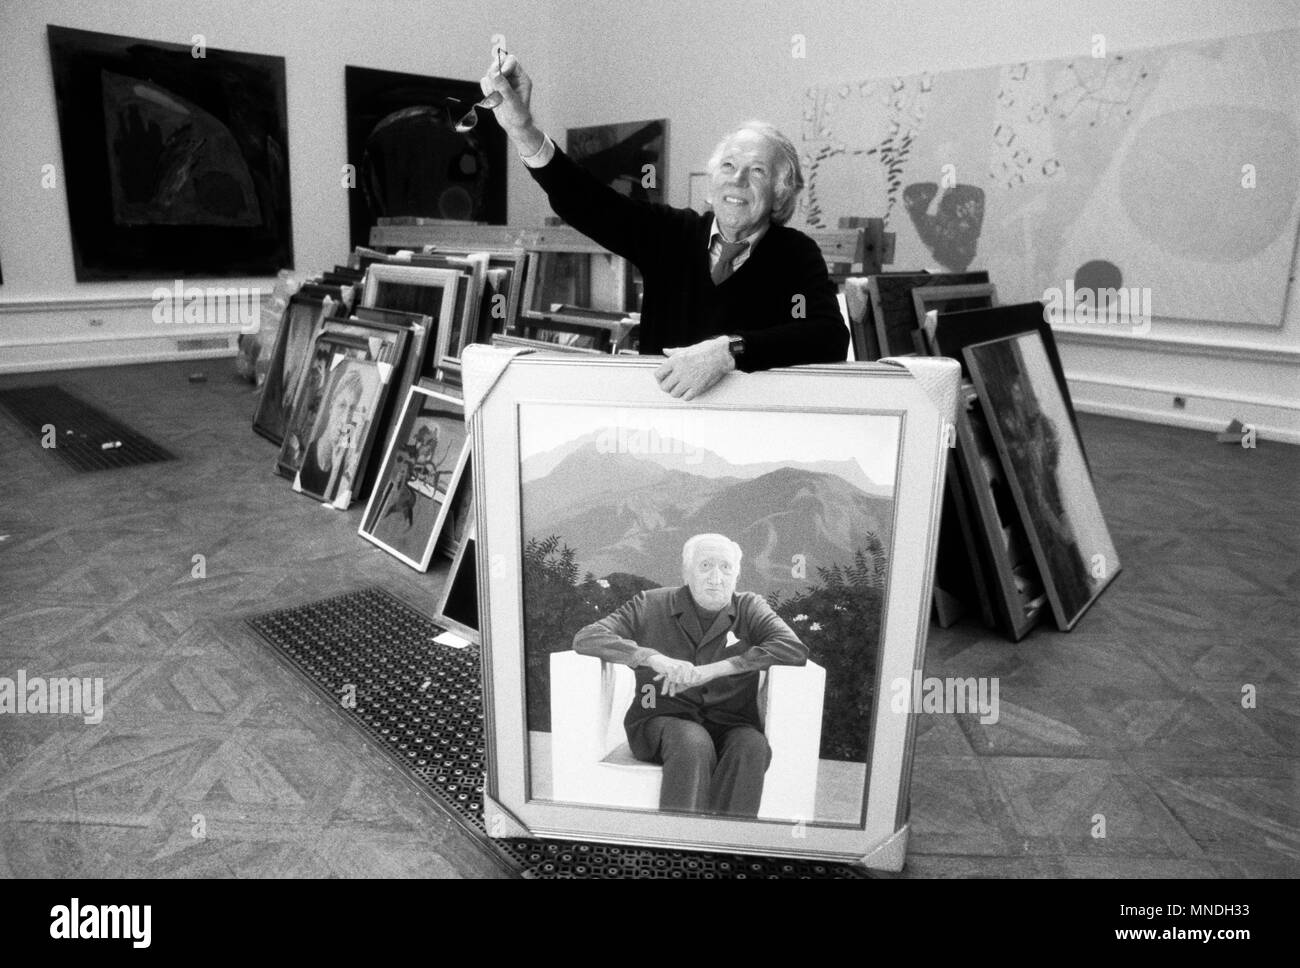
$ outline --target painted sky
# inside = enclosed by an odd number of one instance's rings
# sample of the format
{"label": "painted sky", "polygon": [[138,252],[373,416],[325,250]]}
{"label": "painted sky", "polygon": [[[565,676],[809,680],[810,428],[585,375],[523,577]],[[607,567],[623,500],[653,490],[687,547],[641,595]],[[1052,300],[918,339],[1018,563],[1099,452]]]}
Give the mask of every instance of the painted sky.
{"label": "painted sky", "polygon": [[606,428],[638,430],[681,441],[689,448],[703,448],[736,465],[774,461],[785,462],[856,461],[870,480],[882,484],[895,482],[900,422],[897,416],[823,413],[810,420],[807,413],[719,409],[693,409],[689,411],[649,408],[613,408],[603,405],[528,403],[520,407],[520,453],[522,461]]}

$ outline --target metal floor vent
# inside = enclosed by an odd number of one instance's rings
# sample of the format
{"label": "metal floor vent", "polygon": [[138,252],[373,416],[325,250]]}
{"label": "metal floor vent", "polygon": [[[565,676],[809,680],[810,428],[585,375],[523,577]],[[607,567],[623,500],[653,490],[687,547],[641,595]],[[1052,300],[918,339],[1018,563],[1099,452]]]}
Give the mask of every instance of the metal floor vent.
{"label": "metal floor vent", "polygon": [[372,588],[249,618],[247,623],[352,726],[356,727],[422,788],[430,792],[465,829],[496,852],[521,876],[529,878],[622,878],[687,879],[765,878],[863,878],[866,873],[846,865],[765,857],[668,850],[567,841],[489,838],[482,818],[485,758],[480,659],[477,647],[458,649],[432,643],[442,630],[423,614],[379,588]]}
{"label": "metal floor vent", "polygon": [[169,451],[95,407],[71,395],[59,387],[47,385],[0,390],[0,404],[27,430],[35,436],[39,445],[81,472],[119,468],[176,459]]}

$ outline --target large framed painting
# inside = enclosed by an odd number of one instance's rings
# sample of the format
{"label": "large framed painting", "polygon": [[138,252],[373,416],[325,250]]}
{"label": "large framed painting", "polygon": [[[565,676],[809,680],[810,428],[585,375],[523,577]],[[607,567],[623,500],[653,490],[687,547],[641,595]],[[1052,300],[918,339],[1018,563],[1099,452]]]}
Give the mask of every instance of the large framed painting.
{"label": "large framed painting", "polygon": [[1040,336],[1052,370],[1087,463],[1087,456],[1068,385],[1058,351],[1053,330],[1047,319],[1044,303],[1033,301],[989,308],[947,311],[923,321],[922,326],[929,351],[933,354],[957,359],[962,365],[964,378],[970,378],[961,350],[968,345],[1036,331]]}
{"label": "large framed painting", "polygon": [[964,285],[990,282],[987,271],[971,271],[950,273],[879,273],[867,277],[872,321],[876,330],[879,351],[882,357],[896,357],[924,352],[914,303],[911,297],[912,290],[923,286]]}
{"label": "large framed painting", "polygon": [[417,314],[429,317],[431,330],[424,336],[426,349],[418,379],[434,379],[441,364],[440,353],[458,308],[457,298],[462,286],[461,274],[457,270],[392,264],[374,264],[368,270],[361,300],[362,307]]}
{"label": "large framed painting", "polygon": [[1090,605],[1120,571],[1120,561],[1103,516],[1068,409],[1039,334],[1035,332],[967,346],[963,352],[1031,544],[1059,629],[1070,631]]}
{"label": "large framed painting", "polygon": [[404,409],[389,442],[388,449],[360,525],[359,534],[417,570],[427,570],[460,478],[464,475],[469,453],[462,400],[457,396],[426,386],[410,387]]}
{"label": "large framed painting", "polygon": [[282,443],[299,380],[306,368],[306,363],[315,336],[333,304],[329,299],[295,293],[289,300],[281,316],[265,382],[262,387],[253,425],[255,431],[278,445]]}
{"label": "large framed painting", "polygon": [[520,311],[520,325],[528,325],[528,320],[552,319],[581,324],[591,322],[591,312],[623,316],[639,309],[635,269],[623,257],[601,250],[576,251],[566,248],[537,247],[529,249],[529,262]]}
{"label": "large framed painting", "polygon": [[470,257],[486,258],[475,324],[463,333],[463,343],[489,342],[491,334],[511,331],[519,314],[527,263],[527,254],[524,249],[518,247],[511,250],[454,250],[442,249],[411,256],[410,265],[455,269],[462,272],[475,270],[474,264],[467,262]]}
{"label": "large framed painting", "polygon": [[271,275],[293,264],[284,58],[208,48],[146,40],[49,25],[48,34],[77,281]]}
{"label": "large framed painting", "polygon": [[433,322],[427,315],[359,306],[353,312],[351,319],[360,323],[405,329],[410,335],[401,377],[393,384],[397,395],[392,409],[398,409],[403,405],[406,397],[406,388],[418,382],[424,376],[433,374],[431,366],[426,374],[427,356],[436,349],[432,344],[437,340],[430,340]]}
{"label": "large framed painting", "polygon": [[600,182],[633,199],[661,203],[665,201],[668,120],[664,119],[571,128],[567,131],[566,153]]}
{"label": "large framed painting", "polygon": [[361,493],[362,481],[378,429],[393,368],[374,359],[354,357],[346,353],[338,353],[330,361],[316,416],[306,437],[306,442],[293,484],[294,490],[341,510],[346,510]]}
{"label": "large framed painting", "polygon": [[422,76],[348,65],[344,76],[347,119],[347,156],[357,181],[349,196],[351,245],[367,246],[371,230],[380,217],[416,217],[497,224],[506,224],[507,172],[506,138],[498,123],[480,123],[469,132],[456,132],[455,123],[482,95],[477,81]]}
{"label": "large framed painting", "polygon": [[[491,832],[846,860],[898,870],[904,857],[913,718],[897,704],[898,683],[911,683],[923,661],[948,429],[955,411],[958,365],[937,359],[777,370],[719,384],[703,404],[666,398],[653,381],[654,362],[631,357],[535,354],[473,346],[465,353],[466,405],[471,417],[480,617],[489,736],[485,819]],[[698,765],[707,745],[717,768],[684,781],[682,750]]]}
{"label": "large framed painting", "polygon": [[1019,641],[1037,625],[1048,605],[1039,571],[988,425],[972,384],[964,380],[956,427],[957,442],[955,466],[963,494],[968,498],[966,523],[969,527],[976,553],[982,556],[994,623],[1010,640]]}
{"label": "large framed painting", "polygon": [[925,328],[927,316],[931,311],[939,315],[963,311],[991,309],[997,305],[996,287],[990,283],[925,286],[915,288],[911,292],[915,312],[914,351],[927,354],[928,349],[925,339]]}
{"label": "large framed painting", "polygon": [[316,336],[310,353],[297,383],[297,390],[287,418],[283,438],[277,460],[277,473],[291,481],[295,480],[306,453],[311,436],[321,412],[323,400],[331,381],[331,376],[339,359],[344,357],[359,361],[371,360],[371,348],[368,339],[352,335],[320,331]]}
{"label": "large framed painting", "polygon": [[322,332],[364,338],[368,347],[366,358],[378,363],[381,376],[387,385],[380,408],[373,419],[373,439],[367,451],[366,458],[355,479],[351,497],[356,501],[367,500],[378,473],[383,454],[383,444],[393,423],[395,414],[404,402],[407,388],[411,383],[411,357],[420,336],[405,323],[351,316],[347,318],[326,318],[322,325]]}

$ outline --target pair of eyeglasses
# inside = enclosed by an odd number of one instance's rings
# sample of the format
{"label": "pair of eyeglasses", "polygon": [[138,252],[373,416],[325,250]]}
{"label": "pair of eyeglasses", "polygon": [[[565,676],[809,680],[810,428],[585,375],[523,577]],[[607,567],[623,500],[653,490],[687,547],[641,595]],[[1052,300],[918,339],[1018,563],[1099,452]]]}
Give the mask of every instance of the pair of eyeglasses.
{"label": "pair of eyeglasses", "polygon": [[[469,111],[456,122],[454,128],[457,133],[466,133],[474,129],[478,122],[477,108],[488,110],[494,109],[502,102],[503,98],[500,92],[494,91],[492,93],[470,107]],[[504,50],[498,46],[498,69],[500,72],[503,62]]]}

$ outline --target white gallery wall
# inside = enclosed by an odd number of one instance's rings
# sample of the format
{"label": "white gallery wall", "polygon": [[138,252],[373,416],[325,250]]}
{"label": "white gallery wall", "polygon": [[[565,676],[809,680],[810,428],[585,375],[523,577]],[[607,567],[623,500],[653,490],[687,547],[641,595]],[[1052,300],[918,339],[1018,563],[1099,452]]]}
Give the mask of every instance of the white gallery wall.
{"label": "white gallery wall", "polygon": [[[669,118],[668,197],[673,204],[687,204],[689,171],[701,169],[721,131],[754,116],[773,121],[798,143],[806,90],[812,86],[1066,57],[1090,57],[1096,35],[1103,35],[1108,52],[1300,27],[1300,3],[1290,0],[1097,0],[1068,4],[1047,0],[931,0],[927,3],[844,0],[759,4],[737,0],[665,0],[652,4],[602,4],[555,0],[555,24],[582,24],[562,75],[545,77],[535,69],[535,103],[554,111],[559,125],[573,126],[664,117]],[[1293,283],[1288,293],[1269,294],[1284,311],[1281,327],[1229,325],[1213,320],[1154,319],[1145,336],[1101,331],[1057,335],[1075,401],[1079,409],[1219,430],[1235,417],[1256,425],[1261,435],[1300,442],[1300,294]],[[857,207],[852,198],[820,198],[829,215],[880,215]],[[1006,293],[1002,301],[1041,297],[1039,293]],[[909,261],[888,269],[943,268]],[[803,57],[796,57],[795,35],[803,37]]]}
{"label": "white gallery wall", "polygon": [[[320,269],[342,260],[348,247],[347,200],[339,175],[345,159],[343,66],[349,64],[467,79],[482,74],[492,34],[500,33],[534,78],[537,117],[562,145],[565,127],[668,117],[667,199],[685,206],[689,172],[699,170],[721,131],[752,116],[772,120],[798,140],[805,91],[817,85],[1088,55],[1100,33],[1110,53],[1300,26],[1300,5],[1291,0],[1093,1],[1065,5],[1047,0],[936,0],[929,2],[670,0],[643,4],[558,0],[513,3],[411,0],[290,0],[272,5],[240,0],[117,0],[0,0],[0,80],[8,97],[0,128],[0,372],[85,363],[177,357],[177,339],[205,334],[163,331],[148,318],[153,283],[79,284],[74,280],[65,194],[40,187],[42,164],[61,162],[45,28],[47,23],[182,43],[201,32],[210,46],[286,57],[294,243],[298,270]],[[1300,441],[1300,298],[1294,285],[1274,297],[1284,308],[1281,326],[1248,326],[1218,320],[1155,318],[1145,335],[1097,330],[1057,336],[1079,408],[1209,429],[1236,417],[1257,425],[1262,436]],[[521,166],[512,164],[508,189],[510,222],[537,225],[549,210]],[[850,198],[821,198],[828,213],[874,216]],[[231,280],[230,285],[270,285],[268,280]],[[220,349],[182,351],[179,355],[221,354]],[[889,269],[941,268],[909,262]]]}
{"label": "white gallery wall", "polygon": [[[61,176],[62,154],[46,33],[49,24],[188,45],[200,33],[209,47],[285,57],[294,257],[297,270],[312,273],[344,261],[349,250],[348,201],[341,174],[347,161],[344,66],[353,65],[442,77],[477,79],[490,63],[491,37],[499,32],[511,43],[515,30],[538,37],[542,6],[482,0],[445,3],[416,0],[278,0],[274,3],[231,0],[0,0],[0,87],[7,99],[0,117],[0,270],[0,372],[176,358],[233,355],[231,332],[152,322],[150,293],[171,280],[79,284],[75,279],[66,198],[61,179],[53,190],[42,187],[42,165],[53,164]],[[521,166],[511,164],[508,185],[510,221],[538,224],[548,211]],[[198,284],[271,289],[272,278],[205,280]],[[544,44],[532,45],[539,65],[548,65]]]}

